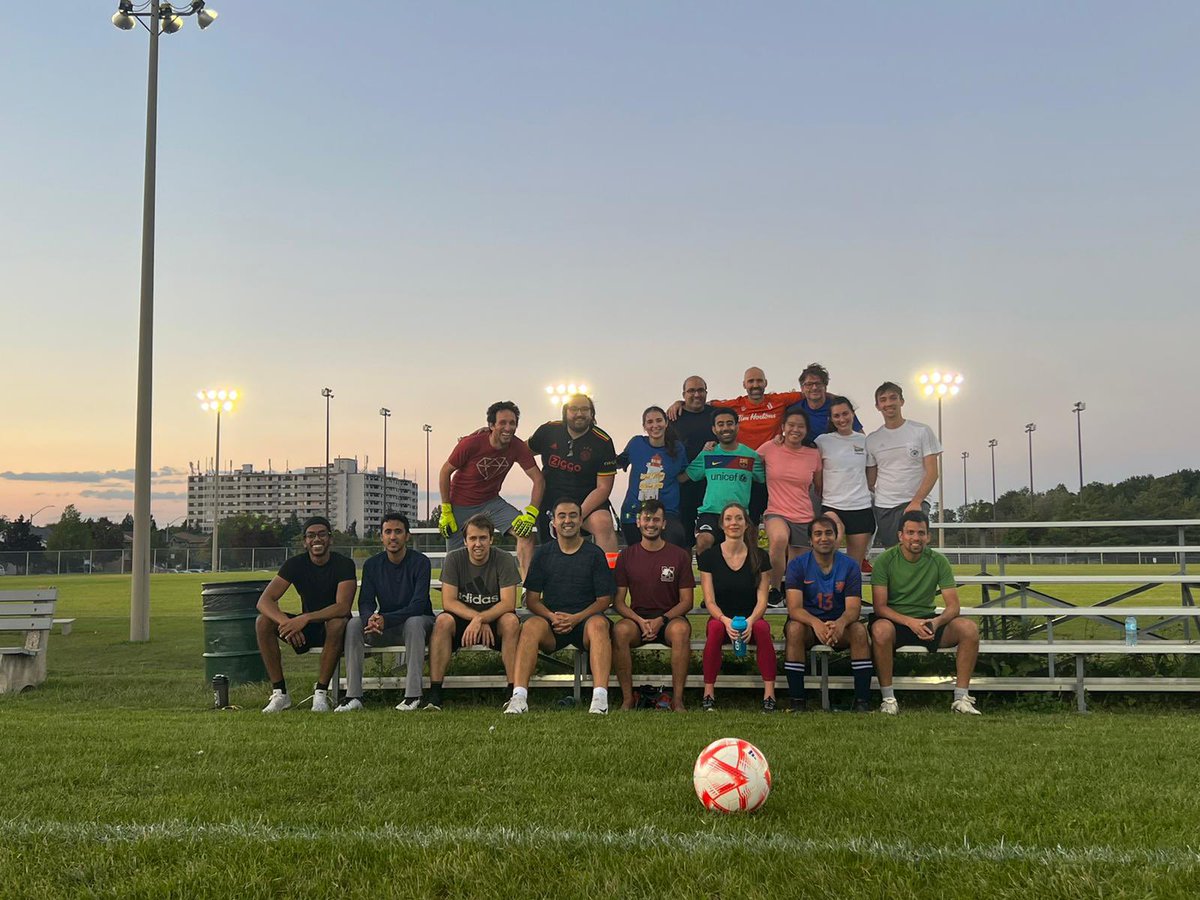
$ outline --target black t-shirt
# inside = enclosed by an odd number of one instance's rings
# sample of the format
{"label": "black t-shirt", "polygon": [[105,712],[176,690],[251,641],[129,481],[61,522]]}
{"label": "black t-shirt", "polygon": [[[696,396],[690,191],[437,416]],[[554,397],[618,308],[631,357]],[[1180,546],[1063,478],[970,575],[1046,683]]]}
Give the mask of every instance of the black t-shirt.
{"label": "black t-shirt", "polygon": [[565,424],[561,420],[542,424],[528,441],[528,447],[542,458],[542,470],[546,485],[543,508],[551,518],[555,502],[565,497],[580,503],[595,489],[598,476],[610,476],[616,473],[616,452],[611,437],[601,429],[595,426],[578,438],[572,438]]}
{"label": "black t-shirt", "polygon": [[695,459],[708,441],[715,441],[715,436],[712,429],[712,418],[714,406],[707,404],[701,412],[691,412],[685,409],[681,409],[674,426],[679,438],[684,442],[689,462]]}
{"label": "black t-shirt", "polygon": [[578,613],[594,603],[600,597],[614,595],[616,587],[614,576],[608,566],[605,552],[593,543],[584,542],[576,552],[569,554],[563,552],[556,540],[537,547],[524,582],[525,589],[541,593],[542,603],[553,612]]}
{"label": "black t-shirt", "polygon": [[335,603],[338,583],[349,580],[353,582],[357,580],[356,566],[352,559],[331,550],[329,560],[323,565],[314,564],[307,553],[288,558],[278,571],[279,576],[293,585],[300,596],[303,611],[307,613],[322,609]]}
{"label": "black t-shirt", "polygon": [[754,548],[759,560],[759,577],[754,576],[749,557],[736,572],[730,569],[718,543],[697,557],[698,570],[711,573],[716,603],[725,615],[732,617],[751,615],[757,603],[757,589],[762,573],[771,571],[770,556],[760,548]]}

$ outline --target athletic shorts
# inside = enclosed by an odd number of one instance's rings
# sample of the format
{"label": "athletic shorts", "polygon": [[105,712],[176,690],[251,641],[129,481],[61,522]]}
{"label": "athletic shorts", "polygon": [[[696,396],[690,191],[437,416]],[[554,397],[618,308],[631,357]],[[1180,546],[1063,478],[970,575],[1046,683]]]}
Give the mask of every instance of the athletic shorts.
{"label": "athletic shorts", "polygon": [[[326,634],[326,622],[311,622],[302,629],[305,640],[304,644],[298,647],[281,637],[280,641],[292,647],[297,655],[306,653],[313,648],[323,648]],[[295,614],[285,613],[289,619],[297,618]]]}
{"label": "athletic shorts", "polygon": [[799,548],[809,548],[810,545],[808,537],[808,523],[799,523],[788,520],[783,515],[773,514],[763,514],[764,524],[767,520],[776,519],[783,521],[789,526],[790,532],[788,543],[788,547]]}
{"label": "athletic shorts", "polygon": [[[681,617],[666,618],[663,625],[658,632],[648,639],[643,639],[639,646],[643,646],[647,644],[662,644],[667,645],[668,643],[665,639],[665,633],[669,625],[677,618],[683,619]],[[654,618],[657,614],[648,616],[640,612],[637,613],[646,619]]]}
{"label": "athletic shorts", "polygon": [[[874,517],[877,524],[877,542],[886,549],[899,544],[899,537],[900,523],[905,511],[907,504],[887,509],[877,507],[873,508]],[[928,517],[930,507],[929,502],[922,502],[921,507]]]}
{"label": "athletic shorts", "polygon": [[720,526],[720,515],[715,513],[700,513],[696,519],[696,534],[709,534],[713,535],[717,544],[724,542],[724,533]]}
{"label": "athletic shorts", "polygon": [[843,510],[832,508],[826,508],[824,512],[836,514],[843,524],[846,535],[872,534],[876,529],[876,520],[872,509],[868,508],[856,510]]}
{"label": "athletic shorts", "polygon": [[[452,617],[455,622],[455,630],[452,639],[452,652],[456,652],[463,647],[462,640],[465,631],[470,624],[470,620],[464,619],[447,612],[441,612],[439,618],[443,615]],[[502,641],[496,627],[498,622],[490,623],[495,639],[495,643],[491,649],[499,650],[501,646]]]}
{"label": "athletic shorts", "polygon": [[560,650],[569,645],[581,650],[585,650],[584,635],[587,624],[593,618],[601,618],[611,629],[611,623],[606,616],[597,614],[585,620],[567,633],[558,633],[550,630],[555,642],[555,651]]}
{"label": "athletic shorts", "polygon": [[452,509],[458,528],[446,541],[448,552],[465,546],[464,530],[469,519],[476,514],[485,514],[492,522],[498,535],[504,535],[510,530],[512,523],[521,513],[500,497],[496,497],[483,504],[474,506],[453,505]]}
{"label": "athletic shorts", "polygon": [[[948,623],[944,624],[936,629],[932,641],[921,640],[908,626],[892,621],[895,631],[895,650],[907,646],[921,646],[931,653],[935,652],[939,649],[942,638]],[[873,624],[880,616],[872,615],[869,619],[869,623]],[[926,617],[926,622],[934,617]]]}

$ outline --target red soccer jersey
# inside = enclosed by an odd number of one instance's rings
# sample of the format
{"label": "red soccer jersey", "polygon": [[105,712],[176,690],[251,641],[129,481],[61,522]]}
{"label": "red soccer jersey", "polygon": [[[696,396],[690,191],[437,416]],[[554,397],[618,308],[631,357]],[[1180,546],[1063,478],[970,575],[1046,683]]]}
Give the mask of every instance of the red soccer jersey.
{"label": "red soccer jersey", "polygon": [[516,437],[512,438],[507,448],[499,450],[491,446],[490,431],[480,431],[462,438],[449,457],[449,461],[457,470],[452,474],[449,502],[456,505],[472,507],[480,505],[498,496],[502,485],[514,461],[524,470],[536,465],[534,458],[526,443]]}
{"label": "red soccer jersey", "polygon": [[726,401],[711,401],[713,406],[733,409],[737,412],[739,419],[738,441],[754,449],[774,437],[778,432],[779,424],[787,408],[803,399],[803,392],[766,393],[761,404],[753,405],[747,395]]}

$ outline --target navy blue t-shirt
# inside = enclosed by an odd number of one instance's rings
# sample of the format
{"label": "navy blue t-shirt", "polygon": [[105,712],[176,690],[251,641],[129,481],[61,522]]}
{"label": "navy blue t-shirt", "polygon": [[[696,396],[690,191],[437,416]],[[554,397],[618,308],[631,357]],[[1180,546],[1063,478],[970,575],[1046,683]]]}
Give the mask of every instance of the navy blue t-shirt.
{"label": "navy blue t-shirt", "polygon": [[678,475],[686,470],[688,461],[684,447],[680,442],[673,448],[653,447],[645,434],[630,439],[624,451],[618,459],[629,464],[629,482],[627,492],[621,508],[621,522],[634,523],[642,500],[653,498],[662,502],[667,515],[679,516],[680,498]]}
{"label": "navy blue t-shirt", "polygon": [[701,412],[691,412],[686,409],[681,409],[675,423],[675,429],[680,439],[684,442],[688,461],[694,460],[703,449],[705,444],[710,441],[716,441],[712,428],[712,419],[714,406],[707,404]]}
{"label": "navy blue t-shirt", "polygon": [[[819,409],[812,409],[805,399],[789,407],[789,412],[797,408],[802,408],[808,417],[810,439],[814,439],[818,435],[826,433],[830,430],[829,426],[830,414],[834,395],[827,394],[825,402]],[[852,430],[861,433],[864,429],[856,414],[853,420]]]}
{"label": "navy blue t-shirt", "polygon": [[822,621],[836,620],[844,614],[847,596],[862,597],[862,579],[860,566],[851,558],[840,551],[834,552],[832,568],[828,574],[824,573],[811,551],[793,559],[786,568],[785,583],[786,590],[802,590],[804,610]]}

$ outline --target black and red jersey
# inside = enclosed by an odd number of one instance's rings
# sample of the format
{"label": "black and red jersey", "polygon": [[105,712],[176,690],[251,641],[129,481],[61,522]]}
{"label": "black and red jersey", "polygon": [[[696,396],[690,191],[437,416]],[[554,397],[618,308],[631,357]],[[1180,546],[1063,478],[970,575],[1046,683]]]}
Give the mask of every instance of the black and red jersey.
{"label": "black and red jersey", "polygon": [[595,489],[598,477],[616,475],[616,452],[612,439],[605,431],[594,425],[581,436],[573,439],[563,421],[549,421],[540,426],[527,442],[530,450],[542,457],[542,471],[546,485],[542,508],[550,513],[558,499],[569,498],[581,504],[588,494]]}

